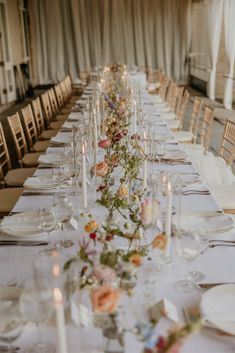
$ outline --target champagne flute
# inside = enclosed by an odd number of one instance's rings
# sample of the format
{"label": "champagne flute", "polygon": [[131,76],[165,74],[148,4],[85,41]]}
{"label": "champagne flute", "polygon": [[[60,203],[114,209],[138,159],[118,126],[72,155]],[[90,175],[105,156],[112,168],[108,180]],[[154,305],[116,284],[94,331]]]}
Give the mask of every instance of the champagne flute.
{"label": "champagne flute", "polygon": [[[30,321],[35,322],[38,326],[40,322],[48,320],[52,317],[54,310],[53,297],[53,293],[49,280],[45,277],[44,279],[40,278],[40,281],[37,281],[34,277],[26,281],[20,297],[20,310],[24,318]],[[44,342],[40,336],[38,342],[29,348],[28,353],[54,353],[56,350],[54,345],[48,342]],[[40,331],[39,329],[39,337],[40,335]]]}
{"label": "champagne flute", "polygon": [[163,158],[166,152],[165,142],[163,141],[158,141],[156,145],[156,155],[159,163],[161,163],[162,158]]}
{"label": "champagne flute", "polygon": [[[68,222],[69,222],[73,215],[73,205],[72,200],[70,196],[64,193],[58,193],[60,194],[55,194],[53,197],[53,204],[52,209],[56,222],[60,224],[61,231],[63,231],[64,225]],[[68,239],[64,239],[57,243],[56,242],[56,247],[59,248],[67,248],[72,246],[73,245],[73,241]]]}
{"label": "champagne flute", "polygon": [[40,251],[40,254],[43,255],[49,256],[53,256],[56,250],[56,248],[55,247],[51,245],[50,236],[50,232],[56,229],[57,225],[52,211],[51,208],[44,208],[39,210],[40,226],[41,230],[47,233],[48,241],[48,246],[44,250]]}
{"label": "champagne flute", "polygon": [[[179,256],[185,260],[189,262],[190,262],[197,258],[199,255],[201,244],[200,239],[196,232],[192,231],[194,230],[189,231],[185,231],[181,229],[180,228],[177,232],[175,242],[176,251]],[[187,293],[195,289],[196,287],[195,281],[193,281],[193,277],[190,275],[186,275],[186,279],[178,281],[174,284],[174,288],[178,291]]]}

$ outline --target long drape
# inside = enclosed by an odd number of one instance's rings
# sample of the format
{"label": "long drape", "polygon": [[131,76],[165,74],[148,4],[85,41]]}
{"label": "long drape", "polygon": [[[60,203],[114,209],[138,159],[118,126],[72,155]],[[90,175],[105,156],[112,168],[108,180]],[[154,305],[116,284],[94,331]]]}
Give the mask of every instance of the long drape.
{"label": "long drape", "polygon": [[208,54],[210,70],[209,77],[207,84],[207,94],[210,99],[215,100],[216,68],[220,42],[221,28],[222,17],[223,11],[223,0],[208,0],[208,5],[207,9],[208,13],[207,23],[208,41]]}
{"label": "long drape", "polygon": [[228,60],[228,73],[227,78],[225,83],[224,98],[224,106],[228,109],[232,109],[233,83],[234,66],[235,56],[235,39],[234,35],[235,31],[235,0],[224,0],[224,14],[225,44],[225,48]]}
{"label": "long drape", "polygon": [[187,69],[186,65],[190,44],[191,22],[191,0],[62,0],[29,0],[31,31],[31,44],[33,64],[33,77],[34,83],[40,83],[55,82],[63,78],[66,73],[70,72],[73,78],[78,77],[78,71],[86,71],[101,65],[117,63],[156,68],[160,67],[164,69],[166,74],[180,82],[185,82],[187,77]]}

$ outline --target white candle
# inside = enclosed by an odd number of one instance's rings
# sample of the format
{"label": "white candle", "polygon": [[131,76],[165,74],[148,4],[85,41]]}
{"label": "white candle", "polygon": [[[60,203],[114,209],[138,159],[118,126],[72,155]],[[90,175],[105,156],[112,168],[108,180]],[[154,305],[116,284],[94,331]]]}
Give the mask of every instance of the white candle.
{"label": "white candle", "polygon": [[171,230],[172,212],[172,190],[170,181],[168,181],[167,188],[167,201],[166,210],[165,229],[165,234],[167,238],[167,244],[165,250],[166,257],[170,255],[171,241]]}
{"label": "white candle", "polygon": [[[95,154],[97,153],[98,145],[98,139],[97,124],[97,120],[96,111],[95,108],[93,112],[94,118],[94,146]],[[97,108],[97,112],[98,114],[98,110]]]}
{"label": "white candle", "polygon": [[85,143],[83,143],[82,148],[82,185],[83,203],[83,207],[86,208],[87,208],[87,184],[86,167],[86,158],[85,147]]}
{"label": "white candle", "polygon": [[143,187],[146,188],[147,186],[147,133],[145,130],[143,135],[144,139],[144,151],[145,157],[143,165]]}
{"label": "white candle", "polygon": [[134,108],[134,113],[133,128],[133,134],[136,134],[137,130],[137,105],[136,101],[133,102]]}
{"label": "white candle", "polygon": [[57,337],[57,353],[67,353],[67,347],[66,332],[65,325],[64,308],[63,297],[61,292],[59,288],[54,288],[54,297],[55,311],[56,317]]}

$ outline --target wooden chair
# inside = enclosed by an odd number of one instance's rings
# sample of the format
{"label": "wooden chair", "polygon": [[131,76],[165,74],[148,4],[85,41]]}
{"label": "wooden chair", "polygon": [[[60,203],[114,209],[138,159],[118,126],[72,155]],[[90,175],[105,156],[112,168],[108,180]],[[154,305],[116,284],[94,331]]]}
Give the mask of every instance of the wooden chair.
{"label": "wooden chair", "polygon": [[235,155],[235,122],[228,120],[227,119],[225,126],[221,144],[219,152],[219,156],[220,156],[226,161],[227,165],[232,165],[234,161]]}
{"label": "wooden chair", "polygon": [[46,92],[41,95],[42,106],[43,106],[44,111],[44,115],[46,119],[46,127],[54,130],[59,130],[63,124],[63,121],[52,121],[53,119],[53,113],[50,102],[47,90]]}
{"label": "wooden chair", "polygon": [[207,105],[206,105],[203,119],[202,126],[200,133],[200,143],[203,147],[204,152],[205,154],[208,152],[209,148],[210,141],[211,137],[213,124],[214,118],[214,109]]}
{"label": "wooden chair", "polygon": [[29,147],[31,152],[43,152],[49,147],[50,141],[47,140],[43,141],[38,141],[38,135],[34,119],[32,110],[30,105],[25,106],[21,111],[22,111],[23,120],[25,128],[26,136],[28,141]]}
{"label": "wooden chair", "polygon": [[183,123],[184,118],[188,103],[189,99],[189,93],[187,89],[185,89],[181,100],[179,106],[177,110],[176,118],[174,119],[167,120],[167,123],[168,127],[174,131],[179,131],[182,129]]}
{"label": "wooden chair", "polygon": [[28,153],[28,150],[24,133],[21,123],[20,118],[18,113],[15,114],[7,118],[13,138],[16,149],[17,154],[19,163],[21,167],[37,167],[38,165],[38,159],[41,153],[37,152],[33,153]]}
{"label": "wooden chair", "polygon": [[25,180],[33,175],[36,169],[37,168],[20,168],[12,169],[12,166],[4,134],[1,122],[0,124],[0,184],[3,186],[8,186],[12,187],[23,186]]}
{"label": "wooden chair", "polygon": [[48,130],[44,130],[45,128],[45,124],[42,111],[41,105],[39,97],[38,97],[31,102],[34,114],[35,122],[39,138],[39,139],[44,140],[49,140],[57,134],[57,130],[52,130],[54,129]]}
{"label": "wooden chair", "polygon": [[64,121],[63,122],[67,119],[68,115],[66,114],[60,114],[60,110],[56,99],[55,92],[53,88],[52,88],[48,90],[48,94],[51,106],[52,112],[53,112],[53,116],[56,117],[56,120],[60,121]]}
{"label": "wooden chair", "polygon": [[203,102],[199,97],[195,97],[193,106],[192,115],[190,123],[189,131],[185,131],[183,130],[174,132],[174,136],[180,144],[181,143],[196,143],[198,128],[201,110],[202,108]]}

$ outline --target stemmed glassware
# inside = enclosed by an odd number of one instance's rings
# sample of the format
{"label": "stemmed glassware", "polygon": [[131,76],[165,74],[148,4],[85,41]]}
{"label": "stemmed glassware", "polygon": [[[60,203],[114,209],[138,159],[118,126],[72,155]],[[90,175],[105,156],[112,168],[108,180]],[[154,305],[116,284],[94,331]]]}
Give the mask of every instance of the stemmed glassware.
{"label": "stemmed glassware", "polygon": [[[186,231],[178,228],[175,240],[175,248],[178,255],[183,259],[189,262],[191,262],[199,256],[201,245],[200,239],[197,233],[193,230]],[[193,277],[193,272],[197,271],[192,271],[187,274],[185,279],[178,281],[174,283],[174,287],[177,291],[186,292],[190,292],[196,288],[196,284]]]}
{"label": "stemmed glassware", "polygon": [[12,353],[16,351],[16,347],[12,346],[12,343],[21,335],[23,327],[23,321],[19,314],[18,310],[18,306],[16,302],[14,301],[1,299],[0,302],[0,318],[1,316],[0,325],[0,341],[1,341],[7,344],[7,345],[4,349],[4,353],[10,352]]}
{"label": "stemmed glassware", "polygon": [[163,141],[158,141],[156,144],[156,156],[158,160],[159,163],[161,163],[162,158],[165,156],[166,150],[165,142]]}
{"label": "stemmed glassware", "polygon": [[51,245],[50,236],[50,232],[56,229],[57,227],[56,221],[54,217],[54,215],[51,208],[44,208],[39,210],[40,224],[41,230],[47,233],[48,237],[48,247],[40,251],[40,253],[41,255],[52,256],[56,250],[56,248],[55,247]]}
{"label": "stemmed glassware", "polygon": [[[73,215],[73,203],[70,195],[69,195],[65,193],[58,193],[60,194],[55,194],[53,197],[53,202],[52,211],[55,219],[58,224],[60,224],[61,229],[63,232],[64,225],[69,222]],[[59,248],[65,248],[70,247],[73,245],[73,241],[68,239],[64,239],[57,243],[56,242],[56,247]]]}
{"label": "stemmed glassware", "polygon": [[[52,317],[54,309],[53,300],[53,292],[49,280],[40,278],[40,281],[37,281],[36,278],[31,278],[25,282],[24,287],[21,294],[20,301],[20,310],[24,318],[27,320],[34,322],[39,325],[40,322],[49,320]],[[28,353],[54,353],[56,349],[52,343],[46,342],[40,337],[38,342],[29,348]]]}

